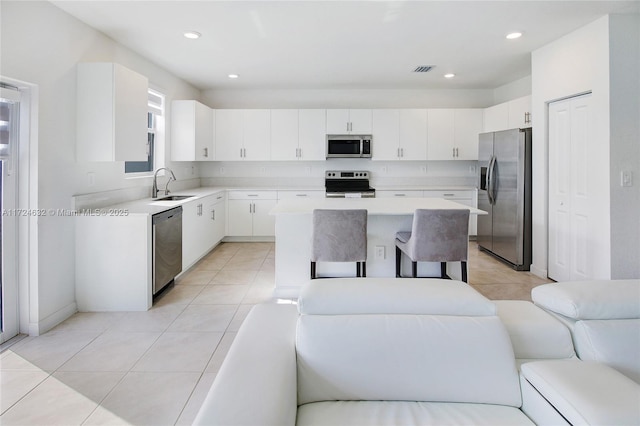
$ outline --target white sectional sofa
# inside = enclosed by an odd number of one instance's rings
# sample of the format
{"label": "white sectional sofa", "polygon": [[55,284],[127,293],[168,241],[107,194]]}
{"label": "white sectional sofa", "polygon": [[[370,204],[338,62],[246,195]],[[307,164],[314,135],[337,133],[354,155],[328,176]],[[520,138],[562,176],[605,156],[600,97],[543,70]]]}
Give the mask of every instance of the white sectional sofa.
{"label": "white sectional sofa", "polygon": [[545,424],[640,424],[640,385],[604,364],[582,361],[576,358],[567,329],[558,320],[532,304],[525,305],[493,303],[461,281],[421,279],[351,278],[314,280],[303,288],[298,305],[259,305],[253,308],[240,330],[196,419],[199,425],[435,425],[458,424],[488,425]]}

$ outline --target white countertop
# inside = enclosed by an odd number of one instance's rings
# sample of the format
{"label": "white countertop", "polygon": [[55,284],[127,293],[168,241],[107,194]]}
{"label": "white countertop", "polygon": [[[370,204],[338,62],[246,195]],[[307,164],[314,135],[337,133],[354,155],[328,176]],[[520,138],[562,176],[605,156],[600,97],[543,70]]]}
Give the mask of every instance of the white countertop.
{"label": "white countertop", "polygon": [[319,198],[317,199],[301,199],[279,200],[278,204],[270,211],[270,215],[293,214],[310,214],[315,209],[366,209],[370,215],[412,215],[416,209],[469,209],[471,214],[482,215],[487,214],[487,212],[452,201],[439,198],[403,198],[399,199],[379,198]]}

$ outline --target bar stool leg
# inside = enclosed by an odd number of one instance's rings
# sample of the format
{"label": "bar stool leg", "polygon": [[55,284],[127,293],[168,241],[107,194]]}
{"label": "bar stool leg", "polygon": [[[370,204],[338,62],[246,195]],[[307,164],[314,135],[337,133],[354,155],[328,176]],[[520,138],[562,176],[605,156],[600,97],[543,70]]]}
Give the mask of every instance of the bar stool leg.
{"label": "bar stool leg", "polygon": [[447,267],[446,262],[441,262],[441,278],[444,279],[449,278],[447,275]]}
{"label": "bar stool leg", "polygon": [[415,278],[417,277],[417,261],[413,261],[412,264],[412,277]]}
{"label": "bar stool leg", "polygon": [[366,277],[366,261],[365,261],[363,262],[362,263],[362,277]]}
{"label": "bar stool leg", "polygon": [[360,262],[356,262],[356,277],[361,277],[361,275]]}
{"label": "bar stool leg", "polygon": [[316,263],[312,261],[311,264],[311,279],[315,279],[316,277]]}
{"label": "bar stool leg", "polygon": [[467,271],[467,262],[465,261],[461,261],[462,277],[462,281],[466,283],[468,282]]}
{"label": "bar stool leg", "polygon": [[401,277],[401,258],[402,252],[399,247],[396,246],[396,260],[395,258],[396,264],[396,276],[397,278]]}

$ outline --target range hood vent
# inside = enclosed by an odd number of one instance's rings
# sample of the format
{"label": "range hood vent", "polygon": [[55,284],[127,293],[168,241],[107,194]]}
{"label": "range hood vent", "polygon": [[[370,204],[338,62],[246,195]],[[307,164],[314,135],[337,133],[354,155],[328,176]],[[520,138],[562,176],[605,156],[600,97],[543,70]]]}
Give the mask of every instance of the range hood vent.
{"label": "range hood vent", "polygon": [[415,72],[420,73],[424,73],[428,72],[434,68],[434,66],[426,65],[420,65],[422,66],[418,66],[412,71]]}

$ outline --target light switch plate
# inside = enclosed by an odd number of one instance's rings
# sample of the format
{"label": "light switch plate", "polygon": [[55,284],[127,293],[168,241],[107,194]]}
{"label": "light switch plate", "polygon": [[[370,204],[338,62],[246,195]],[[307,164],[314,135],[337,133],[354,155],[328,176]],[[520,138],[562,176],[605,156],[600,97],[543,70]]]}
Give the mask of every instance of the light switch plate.
{"label": "light switch plate", "polygon": [[629,187],[633,186],[633,172],[631,171],[622,171],[621,174],[621,183],[620,183],[622,187]]}
{"label": "light switch plate", "polygon": [[375,258],[384,260],[385,258],[385,246],[375,246]]}

